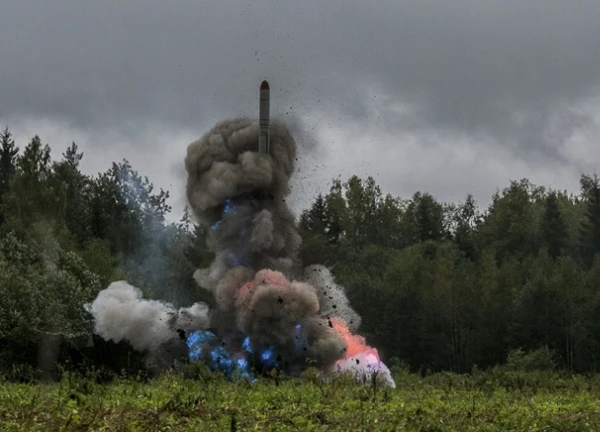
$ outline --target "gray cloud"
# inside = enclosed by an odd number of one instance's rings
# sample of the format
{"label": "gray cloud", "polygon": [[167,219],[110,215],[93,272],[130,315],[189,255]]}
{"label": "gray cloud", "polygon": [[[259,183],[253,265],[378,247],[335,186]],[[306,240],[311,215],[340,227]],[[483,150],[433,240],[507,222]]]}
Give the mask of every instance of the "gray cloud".
{"label": "gray cloud", "polygon": [[[445,199],[477,189],[485,200],[496,187],[506,185],[509,178],[528,177],[537,182],[551,182],[557,172],[577,189],[577,175],[583,169],[595,168],[600,160],[582,160],[572,148],[575,136],[584,148],[597,124],[598,104],[587,103],[600,93],[600,3],[594,1],[543,0],[490,2],[458,0],[382,1],[375,3],[353,1],[253,2],[222,1],[216,2],[91,2],[7,0],[0,3],[0,122],[18,126],[17,135],[40,133],[33,126],[52,122],[61,148],[74,139],[55,125],[68,125],[88,155],[115,153],[117,158],[128,157],[136,164],[134,147],[149,146],[153,150],[135,167],[146,174],[144,164],[153,167],[148,176],[182,202],[182,192],[173,191],[172,183],[180,184],[187,137],[198,138],[218,120],[239,115],[257,115],[257,84],[266,77],[272,85],[272,112],[290,123],[298,138],[300,182],[304,172],[320,170],[324,182],[352,167],[363,167],[365,173],[377,175],[392,194],[429,188]],[[431,157],[414,173],[414,160],[398,158],[395,147],[413,145]],[[478,160],[436,165],[439,154],[474,150]],[[180,160],[168,160],[169,168],[148,160],[164,161],[167,147],[180,152]],[[297,185],[296,192],[311,195],[323,183]],[[377,154],[394,158],[400,165],[392,167]],[[323,141],[323,137],[345,141],[338,154],[338,144]],[[462,179],[456,169],[470,169],[474,174]],[[407,158],[421,157],[416,151],[403,151]],[[147,137],[160,128],[161,141]],[[365,142],[371,152],[362,153]],[[112,143],[107,134],[121,141]]]}

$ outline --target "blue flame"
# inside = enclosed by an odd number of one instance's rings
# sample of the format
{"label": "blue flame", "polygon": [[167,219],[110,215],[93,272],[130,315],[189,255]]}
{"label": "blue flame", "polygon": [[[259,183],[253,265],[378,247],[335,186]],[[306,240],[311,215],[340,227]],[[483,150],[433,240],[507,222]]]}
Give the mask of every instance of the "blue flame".
{"label": "blue flame", "polygon": [[236,360],[236,371],[239,377],[241,378],[245,378],[250,379],[252,383],[256,382],[256,378],[253,377],[250,371],[250,366],[248,360],[245,358],[240,358]]}
{"label": "blue flame", "polygon": [[[231,200],[232,199],[226,199],[224,203],[223,212],[223,214],[235,213],[234,212],[235,207]],[[215,231],[216,230],[221,226],[222,220],[218,220],[218,221],[214,223],[211,227],[211,230]]]}
{"label": "blue flame", "polygon": [[190,360],[197,361],[201,360],[204,352],[203,348],[200,344],[205,344],[209,342],[213,342],[217,340],[217,338],[215,334],[209,331],[196,331],[189,334],[187,338],[186,343],[189,349],[188,356]]}
{"label": "blue flame", "polygon": [[197,361],[201,360],[202,358],[202,352],[203,352],[201,347],[195,347],[191,349],[190,348],[188,355],[190,359],[190,360]]}
{"label": "blue flame", "polygon": [[204,343],[213,341],[217,341],[217,336],[213,333],[209,331],[204,331],[198,330],[200,331],[195,331],[189,334],[186,343],[189,349],[193,348],[196,345],[200,343]]}
{"label": "blue flame", "polygon": [[212,369],[224,371],[228,376],[231,371],[232,367],[232,361],[230,353],[222,346],[218,346],[210,351],[209,356],[209,365]]}
{"label": "blue flame", "polygon": [[264,366],[268,368],[277,368],[280,366],[279,365],[275,358],[275,352],[274,347],[270,346],[262,350],[260,354],[260,358]]}
{"label": "blue flame", "polygon": [[251,341],[249,336],[247,336],[244,340],[242,344],[242,348],[248,353],[252,353],[252,346]]}
{"label": "blue flame", "polygon": [[190,333],[187,338],[186,344],[188,348],[188,356],[191,361],[202,361],[206,363],[211,370],[216,371],[224,372],[228,379],[233,379],[235,374],[241,378],[247,378],[254,382],[255,378],[251,375],[249,360],[245,357],[252,353],[250,338],[248,336],[242,345],[245,353],[239,353],[236,357],[221,343],[215,334],[209,331],[198,330]]}
{"label": "blue flame", "polygon": [[223,212],[225,214],[231,213],[234,207],[230,199],[226,199],[225,202]]}

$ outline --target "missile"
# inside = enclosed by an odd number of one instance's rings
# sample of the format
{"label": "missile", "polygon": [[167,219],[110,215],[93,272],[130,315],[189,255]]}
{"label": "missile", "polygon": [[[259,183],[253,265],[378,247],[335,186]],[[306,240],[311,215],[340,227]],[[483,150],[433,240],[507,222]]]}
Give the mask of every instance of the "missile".
{"label": "missile", "polygon": [[270,105],[270,88],[268,83],[265,79],[260,85],[259,104],[259,153],[266,154],[270,154],[269,129]]}

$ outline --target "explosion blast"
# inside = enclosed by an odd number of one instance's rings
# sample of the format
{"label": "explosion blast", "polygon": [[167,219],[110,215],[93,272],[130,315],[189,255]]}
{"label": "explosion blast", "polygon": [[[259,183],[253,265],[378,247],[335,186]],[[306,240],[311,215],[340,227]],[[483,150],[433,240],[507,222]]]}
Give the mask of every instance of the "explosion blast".
{"label": "explosion blast", "polygon": [[185,162],[187,173],[187,198],[196,218],[208,231],[207,245],[216,255],[209,268],[196,270],[194,277],[199,286],[214,295],[216,307],[212,309],[202,303],[178,310],[166,303],[141,299],[140,291],[122,281],[114,283],[100,293],[88,309],[95,317],[95,332],[106,340],[118,341],[127,340],[136,350],[147,352],[149,364],[172,364],[178,355],[185,354],[191,361],[204,361],[211,369],[223,371],[230,377],[235,373],[252,378],[251,372],[276,368],[290,375],[299,375],[311,362],[327,375],[338,372],[350,372],[360,380],[371,378],[375,372],[383,384],[395,387],[390,371],[380,360],[376,349],[366,345],[364,338],[354,334],[360,324],[360,318],[350,305],[341,286],[337,285],[328,269],[318,264],[304,268],[298,257],[301,242],[293,215],[286,203],[296,155],[296,143],[286,127],[278,122],[268,123],[268,153],[259,152],[259,122],[243,118],[222,121],[199,140],[189,145]]}

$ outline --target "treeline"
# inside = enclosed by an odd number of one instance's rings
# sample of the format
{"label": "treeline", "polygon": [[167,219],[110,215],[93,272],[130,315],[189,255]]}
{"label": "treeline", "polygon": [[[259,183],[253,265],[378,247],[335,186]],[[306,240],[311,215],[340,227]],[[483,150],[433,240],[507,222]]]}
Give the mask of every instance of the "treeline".
{"label": "treeline", "polygon": [[165,217],[171,210],[167,203],[168,191],[155,191],[149,180],[136,172],[126,160],[114,164],[104,172],[91,176],[82,173],[79,166],[83,156],[75,143],[66,149],[59,161],[52,161],[50,148],[37,135],[20,151],[7,127],[0,135],[0,372],[9,370],[16,364],[52,369],[57,361],[98,365],[109,364],[117,370],[135,355],[124,344],[118,347],[105,343],[93,335],[93,319],[82,306],[93,300],[99,291],[115,280],[126,279],[143,290],[147,296],[163,299],[178,304],[187,304],[204,297],[192,279],[194,269],[202,264],[204,243],[201,230],[193,224],[187,212],[179,223],[167,223]]}
{"label": "treeline", "polygon": [[[559,367],[580,372],[596,371],[600,357],[600,183],[597,177],[582,176],[579,195],[536,187],[524,179],[495,194],[490,207],[481,213],[471,195],[461,204],[442,204],[426,193],[417,193],[407,201],[383,194],[373,179],[350,178],[346,183],[334,181],[328,194],[318,196],[300,218],[304,264],[320,263],[328,265],[345,289],[354,307],[363,317],[362,331],[388,361],[395,357],[417,370],[448,370],[463,372],[504,363],[510,354],[524,352],[551,353]],[[186,212],[178,223],[167,223],[169,193],[155,188],[125,160],[96,175],[85,175],[78,167],[83,156],[74,143],[63,152],[59,160],[52,160],[49,147],[36,135],[21,151],[6,128],[0,135],[0,372],[21,363],[48,369],[57,361],[109,367],[114,369],[139,367],[139,358],[125,345],[107,344],[92,335],[93,321],[82,305],[90,301],[113,280],[124,279],[143,289],[146,295],[182,305],[211,300],[192,280],[193,269],[209,264],[212,255],[205,249],[204,234]]]}
{"label": "treeline", "polygon": [[311,207],[302,214],[300,223],[305,241],[303,253],[306,263],[321,262],[333,267],[338,280],[346,287],[352,304],[363,317],[362,330],[387,358],[397,357],[415,370],[468,372],[475,366],[483,368],[505,363],[510,353],[514,358],[530,351],[543,365],[552,364],[575,372],[595,372],[600,364],[600,187],[597,177],[581,175],[581,192],[576,195],[534,186],[527,180],[515,181],[494,195],[488,208],[481,212],[470,194],[461,204],[442,204],[428,194],[417,192],[411,199],[402,200],[383,194],[371,177],[364,181],[354,176],[344,184],[336,180],[327,195],[317,197]]}

